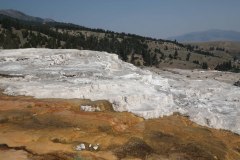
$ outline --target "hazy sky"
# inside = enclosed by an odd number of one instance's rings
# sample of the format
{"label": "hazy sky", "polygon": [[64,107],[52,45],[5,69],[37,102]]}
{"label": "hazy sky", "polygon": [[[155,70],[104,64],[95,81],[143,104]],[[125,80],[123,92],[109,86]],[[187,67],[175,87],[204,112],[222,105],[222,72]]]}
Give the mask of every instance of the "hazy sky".
{"label": "hazy sky", "polygon": [[115,31],[132,33],[159,38],[164,38],[194,31],[201,31],[211,29],[219,29],[240,31],[240,0],[0,0],[0,9],[16,9],[31,15],[46,18],[51,18],[58,21],[69,22],[89,27],[107,29]]}

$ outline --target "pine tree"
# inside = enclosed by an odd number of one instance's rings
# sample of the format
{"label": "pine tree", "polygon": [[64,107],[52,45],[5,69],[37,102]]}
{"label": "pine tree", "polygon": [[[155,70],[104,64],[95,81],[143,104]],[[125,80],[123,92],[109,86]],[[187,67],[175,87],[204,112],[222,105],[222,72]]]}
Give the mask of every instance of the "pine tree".
{"label": "pine tree", "polygon": [[174,55],[174,59],[177,59],[178,55],[178,51],[176,50],[175,49]]}

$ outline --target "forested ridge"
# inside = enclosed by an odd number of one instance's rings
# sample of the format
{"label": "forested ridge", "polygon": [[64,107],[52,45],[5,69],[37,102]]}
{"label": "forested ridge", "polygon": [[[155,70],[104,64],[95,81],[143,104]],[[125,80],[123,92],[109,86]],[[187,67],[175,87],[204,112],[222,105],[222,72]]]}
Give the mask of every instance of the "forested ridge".
{"label": "forested ridge", "polygon": [[[223,58],[211,52],[202,50],[196,47],[197,46],[185,45],[174,41],[145,37],[133,34],[121,33],[100,29],[94,29],[69,23],[55,22],[49,22],[43,23],[19,20],[4,15],[0,15],[0,22],[1,26],[0,31],[0,47],[4,49],[29,48],[49,48],[54,49],[58,48],[65,49],[81,49],[88,50],[105,51],[111,53],[115,53],[119,55],[121,59],[139,66],[153,66],[157,67],[162,66],[169,66],[183,68],[199,68],[208,69],[210,65],[213,70],[216,66],[218,70],[222,68],[218,66],[232,59],[220,60]],[[237,65],[234,71],[238,70]],[[217,64],[212,62],[217,60]]]}

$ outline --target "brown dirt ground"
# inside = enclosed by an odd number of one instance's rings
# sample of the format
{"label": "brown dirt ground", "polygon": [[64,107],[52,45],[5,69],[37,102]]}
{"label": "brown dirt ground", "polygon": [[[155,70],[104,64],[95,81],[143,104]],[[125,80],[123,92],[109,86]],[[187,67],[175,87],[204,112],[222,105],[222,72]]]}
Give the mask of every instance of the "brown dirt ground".
{"label": "brown dirt ground", "polygon": [[[126,112],[115,112],[111,110],[111,104],[106,101],[96,101],[72,99],[73,100],[53,99],[35,99],[30,97],[18,96],[16,97],[0,94],[0,160],[12,159],[25,160],[77,160],[81,159],[106,160],[123,159],[172,160],[240,160],[240,136],[227,131],[212,129],[200,126],[192,122],[186,117],[176,114],[172,116],[149,120],[145,120]],[[75,151],[74,147],[82,142],[87,146],[90,144],[100,144],[99,150],[95,151],[89,147],[84,151]],[[84,112],[79,109],[81,104],[98,106],[105,111],[99,112]]]}

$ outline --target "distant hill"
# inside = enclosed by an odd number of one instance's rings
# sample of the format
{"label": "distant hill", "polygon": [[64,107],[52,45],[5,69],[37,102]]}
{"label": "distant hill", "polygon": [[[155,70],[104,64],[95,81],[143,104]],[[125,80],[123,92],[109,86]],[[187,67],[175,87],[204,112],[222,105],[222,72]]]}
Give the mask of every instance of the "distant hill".
{"label": "distant hill", "polygon": [[174,40],[176,40],[180,42],[201,42],[218,41],[240,41],[240,32],[233,31],[219,30],[209,30],[205,31],[199,32],[194,32],[178,36],[174,37],[170,37],[169,39]]}
{"label": "distant hill", "polygon": [[4,15],[20,20],[29,21],[42,23],[49,22],[56,22],[53,20],[48,18],[44,19],[43,18],[35,17],[28,15],[26,15],[26,14],[16,10],[8,9],[6,10],[0,10],[0,14]]}

